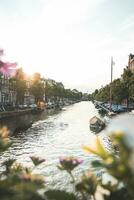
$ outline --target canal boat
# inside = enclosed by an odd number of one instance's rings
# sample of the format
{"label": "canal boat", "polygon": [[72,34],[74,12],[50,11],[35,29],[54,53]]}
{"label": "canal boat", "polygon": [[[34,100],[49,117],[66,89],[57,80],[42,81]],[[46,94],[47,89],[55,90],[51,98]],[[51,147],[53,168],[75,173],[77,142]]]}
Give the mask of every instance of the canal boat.
{"label": "canal boat", "polygon": [[105,128],[105,124],[102,120],[95,116],[91,118],[90,121],[90,130],[94,132],[94,133],[98,133]]}
{"label": "canal boat", "polygon": [[117,115],[116,113],[112,112],[108,112],[107,115],[103,116],[105,117],[103,118],[105,123],[108,124],[110,123],[111,119]]}

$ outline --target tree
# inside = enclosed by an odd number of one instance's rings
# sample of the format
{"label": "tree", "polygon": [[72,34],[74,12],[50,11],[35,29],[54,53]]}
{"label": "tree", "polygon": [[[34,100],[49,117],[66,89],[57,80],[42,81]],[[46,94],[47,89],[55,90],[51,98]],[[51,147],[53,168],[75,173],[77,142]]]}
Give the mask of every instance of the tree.
{"label": "tree", "polygon": [[116,103],[120,103],[118,104],[122,103],[123,100],[127,98],[128,98],[128,96],[129,92],[127,87],[125,83],[120,79],[116,79],[116,81],[115,79],[111,85],[112,85],[112,92],[113,96],[112,94],[112,100]]}
{"label": "tree", "polygon": [[127,107],[129,104],[129,99],[130,101],[132,91],[130,93],[131,88],[132,90],[132,85],[133,73],[132,74],[131,70],[127,69],[125,69],[123,74],[122,77],[122,78],[127,90],[126,96],[127,102]]}
{"label": "tree", "polygon": [[109,101],[110,95],[110,85],[106,85],[106,86],[102,88],[99,90],[95,90],[95,91],[92,95],[93,99],[100,101]]}
{"label": "tree", "polygon": [[35,100],[36,104],[39,100],[43,100],[43,99],[45,92],[45,86],[44,79],[42,79],[40,74],[39,73],[35,73],[33,76],[32,84],[31,84],[30,88],[30,92],[35,98]]}
{"label": "tree", "polygon": [[15,76],[11,78],[11,82],[14,82],[14,88],[16,92],[16,101],[17,105],[25,103],[24,102],[24,98],[27,87],[25,77],[25,75],[22,69],[23,68],[18,68],[20,69],[17,69]]}
{"label": "tree", "polygon": [[133,102],[134,100],[134,73],[131,77],[129,89],[129,91],[130,98]]}
{"label": "tree", "polygon": [[123,73],[121,78],[115,80],[111,83],[107,85],[99,90],[96,89],[94,93],[92,93],[92,98],[99,101],[106,101],[108,102],[110,98],[110,88],[112,92],[112,101],[115,103],[122,103],[122,102],[125,98],[127,101],[127,105],[129,104],[129,100],[134,100],[134,75],[129,69],[125,69]]}
{"label": "tree", "polygon": [[46,101],[48,101],[48,97],[49,98],[53,96],[53,86],[51,86],[46,80],[45,89],[45,93]]}

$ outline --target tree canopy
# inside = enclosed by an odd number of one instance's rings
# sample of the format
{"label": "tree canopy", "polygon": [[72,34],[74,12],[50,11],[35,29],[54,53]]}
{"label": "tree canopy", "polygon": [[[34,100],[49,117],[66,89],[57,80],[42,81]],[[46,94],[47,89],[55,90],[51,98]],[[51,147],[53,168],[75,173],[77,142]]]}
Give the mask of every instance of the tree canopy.
{"label": "tree canopy", "polygon": [[119,104],[124,100],[126,99],[127,101],[132,100],[134,100],[134,74],[128,69],[124,69],[124,71],[121,77],[122,78],[115,79],[113,82],[98,90],[96,89],[92,95],[92,99],[98,100],[101,101],[106,101],[106,102],[110,101],[110,91],[111,89],[112,97],[112,101]]}

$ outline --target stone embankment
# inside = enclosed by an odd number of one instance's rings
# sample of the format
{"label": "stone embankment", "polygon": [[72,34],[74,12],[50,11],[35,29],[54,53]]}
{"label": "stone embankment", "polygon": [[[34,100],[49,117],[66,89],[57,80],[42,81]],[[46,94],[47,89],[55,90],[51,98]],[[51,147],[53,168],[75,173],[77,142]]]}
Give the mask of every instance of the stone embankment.
{"label": "stone embankment", "polygon": [[2,119],[16,116],[24,115],[32,112],[32,109],[26,109],[24,110],[20,110],[10,111],[6,111],[0,112],[0,119]]}

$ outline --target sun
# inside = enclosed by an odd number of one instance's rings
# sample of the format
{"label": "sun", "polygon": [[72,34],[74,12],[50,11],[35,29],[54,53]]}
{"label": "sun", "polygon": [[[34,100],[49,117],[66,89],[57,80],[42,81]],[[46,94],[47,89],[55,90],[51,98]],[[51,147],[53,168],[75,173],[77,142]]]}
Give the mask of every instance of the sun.
{"label": "sun", "polygon": [[32,76],[35,72],[35,70],[29,67],[25,68],[27,67],[23,67],[24,74],[25,72],[28,76]]}

